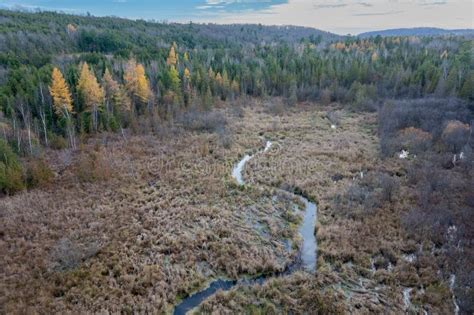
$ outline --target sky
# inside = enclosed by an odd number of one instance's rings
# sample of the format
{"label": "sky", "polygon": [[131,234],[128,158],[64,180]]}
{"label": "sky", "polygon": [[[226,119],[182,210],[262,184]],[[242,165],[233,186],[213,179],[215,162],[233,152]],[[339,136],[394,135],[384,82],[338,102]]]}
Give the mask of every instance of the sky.
{"label": "sky", "polygon": [[10,8],[51,10],[83,15],[87,12],[99,16],[116,16],[134,19],[141,19],[174,22],[194,22],[227,24],[232,23],[258,23],[270,25],[296,25],[312,27],[340,34],[356,34],[367,31],[395,28],[416,27],[436,27],[452,29],[463,28],[474,28],[474,0],[321,0],[0,0],[0,8]]}

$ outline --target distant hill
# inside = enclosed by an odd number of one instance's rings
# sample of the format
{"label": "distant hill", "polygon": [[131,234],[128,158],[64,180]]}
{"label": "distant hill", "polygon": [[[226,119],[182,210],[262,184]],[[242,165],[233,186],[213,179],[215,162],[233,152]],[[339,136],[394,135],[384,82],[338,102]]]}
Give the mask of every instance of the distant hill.
{"label": "distant hill", "polygon": [[392,29],[376,31],[362,33],[357,36],[364,38],[370,37],[374,37],[379,35],[383,37],[398,36],[444,36],[448,35],[461,36],[474,36],[474,29],[455,29],[451,30],[438,28],[426,27],[421,27],[417,28],[404,28]]}
{"label": "distant hill", "polygon": [[339,40],[341,36],[314,28],[295,26],[268,26],[257,24],[231,24],[227,25],[192,23],[171,23],[154,21],[134,20],[110,16],[106,17],[98,17],[87,15],[73,15],[59,12],[6,10],[0,9],[0,34],[9,34],[16,37],[19,29],[28,34],[39,33],[57,37],[63,36],[68,24],[72,24],[80,28],[101,33],[108,32],[115,32],[118,37],[128,41],[130,45],[156,41],[165,42],[167,47],[173,41],[190,48],[197,46],[211,47],[239,45],[260,44],[264,43],[268,44],[285,42],[290,43],[297,43],[304,39],[314,42]]}

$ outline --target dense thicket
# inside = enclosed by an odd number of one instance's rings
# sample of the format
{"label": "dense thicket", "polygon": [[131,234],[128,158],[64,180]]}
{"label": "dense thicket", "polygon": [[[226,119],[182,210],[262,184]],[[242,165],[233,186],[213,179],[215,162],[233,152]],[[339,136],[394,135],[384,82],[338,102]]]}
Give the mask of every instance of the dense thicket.
{"label": "dense thicket", "polygon": [[[109,17],[78,16],[48,12],[28,13],[0,11],[0,104],[3,136],[19,154],[33,154],[40,143],[55,147],[74,146],[78,134],[131,127],[135,130],[154,130],[164,119],[169,121],[190,108],[206,110],[212,108],[218,100],[232,100],[241,95],[258,97],[283,96],[290,106],[300,100],[318,100],[323,103],[340,102],[355,110],[375,109],[380,100],[387,98],[458,97],[471,104],[474,102],[474,64],[472,56],[472,40],[459,37],[430,38],[397,37],[361,39],[350,37],[341,37],[309,28],[295,27],[273,27],[257,25],[220,25],[171,24],[129,20]],[[70,98],[65,105],[61,100]]]}
{"label": "dense thicket", "polygon": [[382,154],[389,155],[406,149],[411,163],[407,171],[407,184],[415,197],[410,204],[410,210],[401,217],[402,224],[411,237],[421,243],[425,240],[430,240],[433,247],[432,251],[442,252],[440,266],[448,279],[450,273],[457,275],[457,283],[453,289],[459,302],[461,313],[470,314],[474,311],[472,284],[472,275],[474,256],[472,243],[474,228],[474,193],[473,188],[474,157],[472,148],[474,147],[473,128],[473,115],[464,102],[453,99],[424,99],[420,100],[390,101],[383,105],[379,114],[379,124]]}

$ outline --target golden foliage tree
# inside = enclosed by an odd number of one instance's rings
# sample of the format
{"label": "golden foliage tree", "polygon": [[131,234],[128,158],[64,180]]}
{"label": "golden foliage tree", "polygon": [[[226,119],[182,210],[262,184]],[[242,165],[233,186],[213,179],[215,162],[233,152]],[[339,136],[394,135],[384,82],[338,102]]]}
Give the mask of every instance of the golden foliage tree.
{"label": "golden foliage tree", "polygon": [[210,80],[215,80],[215,73],[212,68],[211,66],[208,71],[208,76]]}
{"label": "golden foliage tree", "polygon": [[218,85],[221,85],[219,86],[223,85],[223,80],[221,75],[219,71],[216,75],[215,79]]}
{"label": "golden foliage tree", "polygon": [[49,90],[53,100],[53,106],[56,114],[61,117],[66,119],[67,125],[67,132],[69,140],[70,146],[75,149],[75,142],[74,129],[71,118],[71,113],[73,113],[72,102],[71,93],[70,95],[69,89],[60,70],[55,67],[52,73],[52,82],[49,88]]}
{"label": "golden foliage tree", "polygon": [[93,107],[97,107],[103,105],[104,92],[98,82],[96,77],[89,67],[87,63],[82,63],[80,75],[77,86],[78,91],[83,99],[86,111],[92,111]]}
{"label": "golden foliage tree", "polygon": [[55,67],[52,72],[52,82],[49,90],[53,100],[53,104],[55,112],[58,116],[62,116],[65,117],[69,115],[69,113],[73,112],[71,95],[69,91],[69,87],[68,87],[60,70]]}
{"label": "golden foliage tree", "polygon": [[102,88],[99,84],[94,74],[90,69],[87,63],[85,62],[81,65],[80,77],[77,86],[78,91],[85,107],[85,111],[91,113],[92,119],[93,129],[97,131],[98,125],[98,113],[103,106],[104,96],[104,92]]}
{"label": "golden foliage tree", "polygon": [[183,75],[185,80],[189,80],[191,76],[190,72],[188,68],[185,68],[184,73]]}
{"label": "golden foliage tree", "polygon": [[77,29],[76,26],[75,26],[72,24],[68,24],[67,26],[67,30],[68,34],[72,34],[76,33]]}
{"label": "golden foliage tree", "polygon": [[371,55],[371,60],[372,62],[376,62],[379,58],[378,54],[376,53],[378,52],[373,52],[372,57]]}
{"label": "golden foliage tree", "polygon": [[178,61],[176,52],[175,47],[176,47],[176,43],[173,43],[173,44],[170,48],[169,54],[166,63],[167,61],[167,65],[174,66],[176,66]]}
{"label": "golden foliage tree", "polygon": [[142,103],[146,104],[149,100],[151,95],[151,92],[148,79],[146,78],[144,66],[140,64],[138,64],[136,68],[138,84],[137,85],[137,90],[136,95]]}
{"label": "golden foliage tree", "polygon": [[150,100],[151,92],[148,80],[146,77],[144,68],[142,64],[137,64],[135,60],[131,59],[127,64],[125,68],[124,79],[126,88],[132,98],[134,103],[138,102],[142,104],[146,104]]}
{"label": "golden foliage tree", "polygon": [[103,78],[103,84],[105,95],[107,111],[112,113],[114,109],[118,110],[121,112],[126,112],[130,111],[131,107],[131,102],[129,98],[124,91],[123,87],[116,81],[113,78],[108,69],[106,69]]}

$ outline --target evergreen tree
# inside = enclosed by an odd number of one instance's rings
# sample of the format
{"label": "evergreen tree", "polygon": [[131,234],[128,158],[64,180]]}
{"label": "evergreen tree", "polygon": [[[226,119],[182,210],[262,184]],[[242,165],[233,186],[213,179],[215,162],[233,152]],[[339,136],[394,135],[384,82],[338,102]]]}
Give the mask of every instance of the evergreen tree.
{"label": "evergreen tree", "polygon": [[470,72],[467,76],[459,92],[459,96],[463,98],[468,99],[472,101],[474,101],[474,71],[470,71]]}

